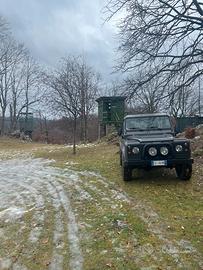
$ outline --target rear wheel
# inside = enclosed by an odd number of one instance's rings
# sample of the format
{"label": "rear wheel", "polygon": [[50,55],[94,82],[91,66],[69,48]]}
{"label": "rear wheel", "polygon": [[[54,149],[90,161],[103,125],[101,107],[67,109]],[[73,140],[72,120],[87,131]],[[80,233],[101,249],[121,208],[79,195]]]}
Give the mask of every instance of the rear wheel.
{"label": "rear wheel", "polygon": [[132,179],[132,169],[126,166],[123,166],[122,168],[123,180],[126,181],[131,181]]}
{"label": "rear wheel", "polygon": [[192,165],[190,164],[184,164],[182,165],[178,165],[175,167],[176,173],[178,178],[182,180],[189,180],[191,178],[192,174]]}

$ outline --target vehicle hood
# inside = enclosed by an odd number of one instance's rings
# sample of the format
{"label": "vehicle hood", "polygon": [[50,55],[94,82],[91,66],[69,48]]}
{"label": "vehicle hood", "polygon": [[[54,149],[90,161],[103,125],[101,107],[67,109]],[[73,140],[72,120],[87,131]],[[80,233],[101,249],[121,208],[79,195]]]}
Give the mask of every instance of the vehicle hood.
{"label": "vehicle hood", "polygon": [[174,141],[174,136],[173,136],[170,134],[148,134],[138,135],[132,134],[127,136],[126,139],[128,143],[128,144],[133,143],[143,143],[164,142],[170,142]]}

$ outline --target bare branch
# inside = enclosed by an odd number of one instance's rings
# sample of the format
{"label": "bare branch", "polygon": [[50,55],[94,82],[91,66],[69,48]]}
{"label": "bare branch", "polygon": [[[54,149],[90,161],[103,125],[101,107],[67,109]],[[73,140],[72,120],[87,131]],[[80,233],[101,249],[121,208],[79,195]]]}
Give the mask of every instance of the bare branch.
{"label": "bare branch", "polygon": [[128,95],[132,97],[138,89],[156,78],[160,79],[161,75],[163,85],[168,81],[175,77],[177,72],[185,72],[189,77],[185,78],[183,85],[195,80],[203,74],[196,73],[197,69],[201,70],[203,67],[203,13],[201,1],[195,0],[135,0],[130,0],[126,1],[118,0],[113,0],[109,2],[108,9],[111,13],[109,19],[118,12],[123,12],[123,18],[120,22],[119,26],[121,43],[119,47],[122,55],[118,62],[117,69],[127,72],[139,73],[140,69],[144,70],[143,78],[134,84],[134,90]]}

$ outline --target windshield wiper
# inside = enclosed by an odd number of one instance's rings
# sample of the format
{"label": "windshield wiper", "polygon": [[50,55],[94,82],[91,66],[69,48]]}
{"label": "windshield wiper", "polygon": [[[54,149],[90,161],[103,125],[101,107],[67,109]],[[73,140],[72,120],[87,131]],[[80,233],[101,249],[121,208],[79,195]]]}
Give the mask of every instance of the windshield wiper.
{"label": "windshield wiper", "polygon": [[133,130],[140,131],[144,131],[144,129],[137,128],[133,127],[135,128],[131,127],[133,128],[129,128],[126,130]]}
{"label": "windshield wiper", "polygon": [[163,129],[155,126],[150,126],[149,129],[152,129],[161,130]]}

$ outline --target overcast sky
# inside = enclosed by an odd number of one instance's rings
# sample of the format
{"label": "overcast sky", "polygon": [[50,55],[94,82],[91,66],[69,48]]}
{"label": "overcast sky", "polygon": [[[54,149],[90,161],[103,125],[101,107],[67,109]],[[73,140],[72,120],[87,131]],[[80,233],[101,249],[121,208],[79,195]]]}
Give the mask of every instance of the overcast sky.
{"label": "overcast sky", "polygon": [[103,77],[110,81],[111,78],[110,73],[117,57],[116,50],[118,43],[116,39],[116,28],[112,22],[103,24],[103,20],[104,16],[101,11],[106,0],[0,0],[0,14],[7,18],[10,23],[14,35],[17,40],[24,43],[34,57],[43,64],[50,66],[55,66],[60,58],[70,54],[84,54],[89,64],[93,66],[97,71],[101,72]]}

